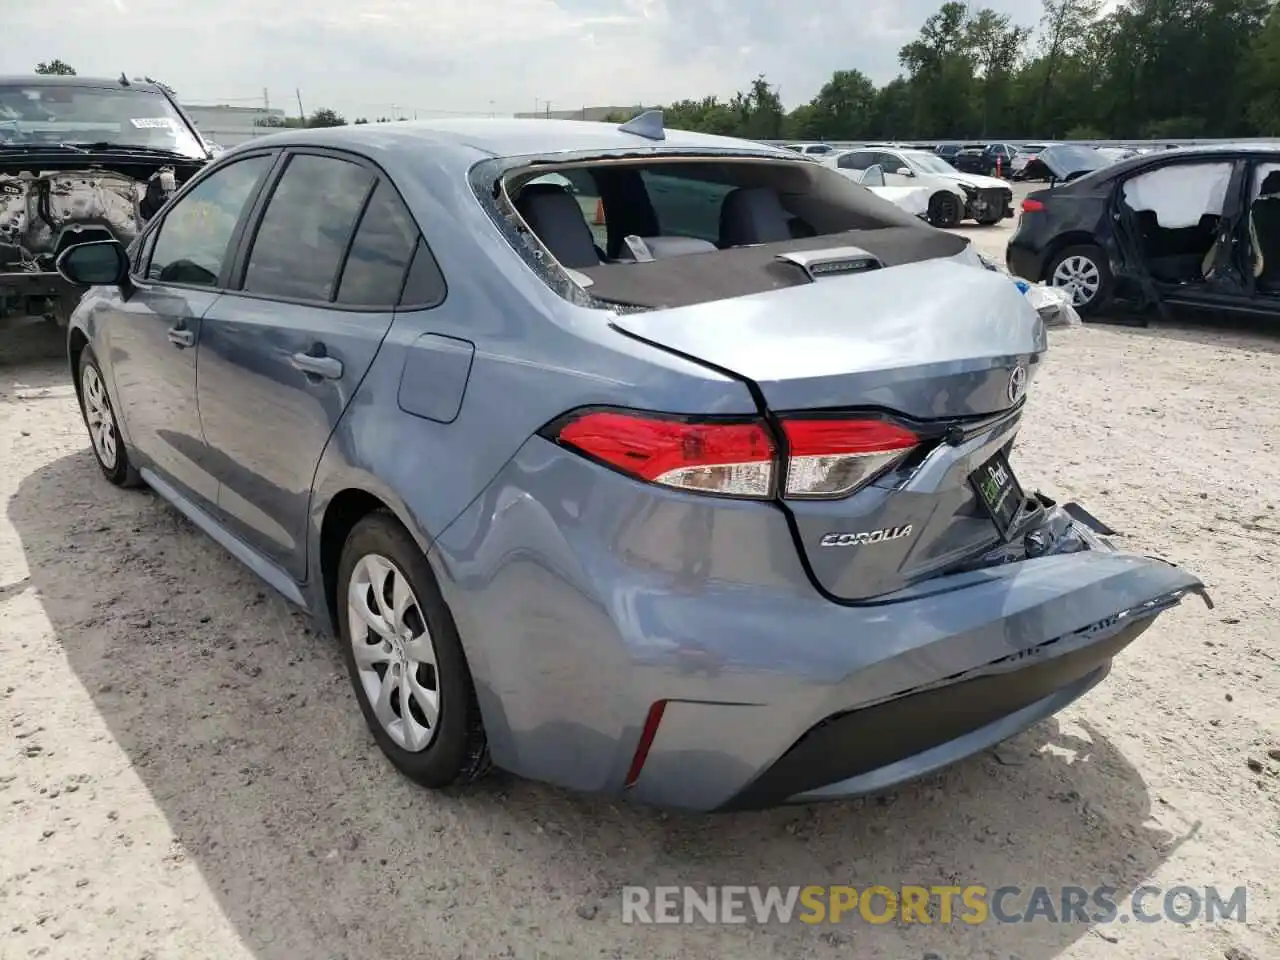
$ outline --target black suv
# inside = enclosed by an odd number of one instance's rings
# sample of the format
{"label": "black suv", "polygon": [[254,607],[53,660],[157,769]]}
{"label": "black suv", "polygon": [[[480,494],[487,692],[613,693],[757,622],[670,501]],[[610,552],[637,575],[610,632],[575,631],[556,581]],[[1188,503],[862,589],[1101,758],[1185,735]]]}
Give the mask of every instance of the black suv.
{"label": "black suv", "polygon": [[948,158],[959,171],[977,175],[1008,177],[1012,158],[1019,152],[1015,146],[1005,143],[964,145],[953,158]]}

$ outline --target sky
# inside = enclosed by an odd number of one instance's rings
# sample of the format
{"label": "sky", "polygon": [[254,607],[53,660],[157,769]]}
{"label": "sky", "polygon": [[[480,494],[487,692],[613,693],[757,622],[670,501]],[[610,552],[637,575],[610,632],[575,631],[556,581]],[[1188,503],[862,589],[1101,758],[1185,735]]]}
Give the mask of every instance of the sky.
{"label": "sky", "polygon": [[[5,32],[24,39],[0,53],[0,74],[29,73],[38,61],[60,57],[86,76],[148,75],[171,85],[185,102],[261,105],[265,87],[272,105],[297,113],[297,90],[307,112],[327,106],[347,116],[483,114],[594,106],[660,103],[712,94],[728,97],[764,72],[790,108],[809,100],[836,69],[858,68],[880,84],[898,74],[897,53],[942,0],[480,0],[234,0],[58,0],[55,16],[43,3],[5,3]],[[1030,27],[1040,16],[1040,0],[989,0],[988,5]]]}

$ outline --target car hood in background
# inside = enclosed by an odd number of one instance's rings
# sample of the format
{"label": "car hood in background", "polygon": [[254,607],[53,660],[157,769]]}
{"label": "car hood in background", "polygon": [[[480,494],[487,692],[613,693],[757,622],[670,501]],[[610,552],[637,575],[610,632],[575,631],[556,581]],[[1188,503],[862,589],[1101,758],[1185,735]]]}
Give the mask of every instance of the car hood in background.
{"label": "car hood in background", "polygon": [[960,172],[954,175],[945,175],[949,179],[962,186],[966,185],[976,189],[1007,189],[1008,185],[1005,181],[998,178]]}
{"label": "car hood in background", "polygon": [[1057,179],[1062,180],[1070,179],[1108,166],[1112,161],[1093,148],[1071,144],[1049,146],[1036,156],[1036,161],[1044,165],[1049,172]]}

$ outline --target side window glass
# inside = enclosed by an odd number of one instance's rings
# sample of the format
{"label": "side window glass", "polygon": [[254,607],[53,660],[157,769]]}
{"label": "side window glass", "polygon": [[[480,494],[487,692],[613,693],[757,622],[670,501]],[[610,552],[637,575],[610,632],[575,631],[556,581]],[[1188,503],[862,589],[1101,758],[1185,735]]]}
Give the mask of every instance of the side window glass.
{"label": "side window glass", "polygon": [[445,280],[431,251],[424,239],[419,239],[405,283],[400,302],[403,307],[432,307],[443,301],[446,293]]}
{"label": "side window glass", "polygon": [[257,156],[238,161],[214,172],[176,202],[154,234],[149,262],[144,252],[142,261],[146,263],[146,280],[208,286],[216,286],[228,253],[229,243],[246,205],[258,184],[274,161],[273,156]]}
{"label": "side window glass", "polygon": [[852,152],[842,155],[837,162],[839,167],[846,169],[863,170],[870,166],[873,161],[873,155],[865,152]]}
{"label": "side window glass", "polygon": [[397,303],[407,268],[412,258],[418,237],[417,226],[391,186],[384,180],[379,182],[363,214],[344,267],[336,300],[341,303],[361,306],[392,307]]}
{"label": "side window glass", "polygon": [[367,169],[355,163],[329,157],[298,155],[291,158],[264,211],[247,263],[243,289],[247,292],[311,301],[330,301],[333,297],[339,265],[374,176]]}
{"label": "side window glass", "polygon": [[724,199],[733,187],[723,184],[650,172],[646,170],[640,173],[657,218],[663,236],[681,236],[718,242],[720,230],[720,212]]}

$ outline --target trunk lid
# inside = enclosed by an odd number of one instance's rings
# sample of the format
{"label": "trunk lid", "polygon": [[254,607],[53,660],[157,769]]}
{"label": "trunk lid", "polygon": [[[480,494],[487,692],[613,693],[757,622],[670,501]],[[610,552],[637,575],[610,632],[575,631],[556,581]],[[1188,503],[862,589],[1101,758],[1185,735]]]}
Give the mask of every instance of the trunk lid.
{"label": "trunk lid", "polygon": [[948,570],[1001,540],[1001,530],[976,493],[970,476],[1007,451],[1017,432],[1024,389],[1047,345],[1043,322],[1008,278],[997,272],[936,260],[848,275],[833,275],[802,286],[692,306],[617,316],[613,326],[632,336],[705,363],[749,381],[771,418],[814,412],[856,419],[867,414],[896,420],[922,437],[912,454],[871,483],[840,499],[788,499],[780,501],[793,518],[798,547],[821,587],[839,600],[867,600]]}

